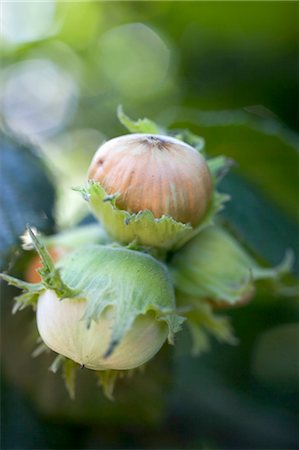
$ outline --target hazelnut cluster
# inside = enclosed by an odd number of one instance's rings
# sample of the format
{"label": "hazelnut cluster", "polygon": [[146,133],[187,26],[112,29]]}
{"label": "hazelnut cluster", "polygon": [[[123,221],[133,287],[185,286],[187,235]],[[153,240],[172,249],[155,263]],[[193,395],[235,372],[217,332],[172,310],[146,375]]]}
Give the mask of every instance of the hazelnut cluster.
{"label": "hazelnut cluster", "polygon": [[231,162],[225,157],[206,159],[203,152],[203,139],[188,132],[178,132],[169,134],[147,119],[133,122],[120,111],[119,118],[132,133],[109,140],[100,147],[92,159],[84,186],[76,188],[87,202],[99,223],[95,225],[82,226],[51,237],[38,236],[29,228],[29,238],[38,255],[26,269],[26,283],[3,273],[1,278],[25,291],[16,300],[15,310],[30,305],[36,309],[37,327],[44,345],[58,354],[55,371],[58,363],[84,367],[108,376],[102,377],[111,384],[117,375],[143,365],[155,355],[167,339],[171,344],[184,321],[189,328],[193,339],[193,354],[207,349],[207,333],[225,342],[236,342],[229,321],[215,313],[216,309],[231,307],[248,302],[254,292],[254,281],[263,278],[273,278],[289,269],[291,262],[288,258],[276,269],[263,268],[244,250],[236,239],[225,230],[216,216],[229,198],[217,191],[217,183]]}

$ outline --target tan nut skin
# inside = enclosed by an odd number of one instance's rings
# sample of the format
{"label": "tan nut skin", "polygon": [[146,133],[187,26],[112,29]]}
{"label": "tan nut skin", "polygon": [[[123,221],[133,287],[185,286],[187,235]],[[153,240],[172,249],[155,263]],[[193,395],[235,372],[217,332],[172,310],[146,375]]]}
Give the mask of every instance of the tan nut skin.
{"label": "tan nut skin", "polygon": [[212,181],[210,173],[204,158],[192,147],[176,139],[166,136],[142,134],[132,134],[115,138],[104,143],[97,151],[91,163],[88,173],[88,178],[100,183],[109,195],[116,193],[120,194],[116,202],[119,208],[133,213],[137,213],[142,210],[150,210],[157,219],[166,214],[183,223],[190,223],[194,226],[198,224],[206,211],[212,193]]}

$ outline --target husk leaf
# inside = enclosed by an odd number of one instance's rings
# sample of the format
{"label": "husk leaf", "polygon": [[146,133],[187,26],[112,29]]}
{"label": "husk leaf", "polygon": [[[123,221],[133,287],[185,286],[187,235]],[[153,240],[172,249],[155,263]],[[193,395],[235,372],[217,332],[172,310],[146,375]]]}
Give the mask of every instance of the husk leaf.
{"label": "husk leaf", "polygon": [[75,291],[80,293],[80,297],[86,299],[86,306],[83,318],[89,328],[92,321],[97,321],[105,309],[110,306],[114,306],[115,313],[110,344],[107,349],[105,357],[109,357],[115,348],[134,323],[137,316],[145,314],[149,311],[154,311],[157,320],[166,322],[168,329],[168,341],[173,343],[173,336],[180,328],[183,318],[175,314],[175,299],[172,284],[167,271],[164,266],[149,255],[119,247],[101,246],[89,246],[78,250],[67,256],[57,264],[61,272],[61,276],[65,283]]}
{"label": "husk leaf", "polygon": [[119,105],[117,111],[117,116],[119,120],[125,128],[132,133],[137,133],[160,134],[165,134],[165,130],[154,122],[146,118],[140,119],[134,121],[125,114],[121,105]]}
{"label": "husk leaf", "polygon": [[254,281],[260,279],[274,279],[287,272],[290,268],[292,264],[292,255],[288,253],[282,263],[276,267],[272,268],[265,268],[259,265],[241,246],[238,241],[225,230],[219,226],[215,225],[206,229],[201,233],[189,242],[178,252],[174,256],[169,266],[176,288],[188,295],[198,298],[207,298],[218,301],[225,302],[232,305],[236,303],[246,296],[252,293],[254,286]]}
{"label": "husk leaf", "polygon": [[234,332],[228,317],[216,315],[209,303],[202,299],[197,299],[178,292],[177,293],[177,300],[178,306],[187,309],[186,315],[187,323],[193,342],[191,351],[192,355],[197,356],[202,353],[208,351],[210,347],[210,337],[213,337],[220,342],[235,345],[238,341],[234,335]]}
{"label": "husk leaf", "polygon": [[216,191],[214,191],[207,211],[201,223],[196,227],[178,222],[169,216],[163,216],[160,218],[155,218],[151,211],[145,210],[138,213],[131,213],[127,211],[119,209],[116,204],[118,194],[108,195],[104,189],[98,182],[91,181],[85,186],[75,188],[81,194],[84,199],[88,199],[91,208],[96,217],[103,223],[111,237],[124,244],[129,244],[133,242],[140,245],[169,250],[169,249],[176,250],[201,231],[206,227],[214,223],[214,215],[223,208],[223,204],[230,198],[225,194],[221,194]]}

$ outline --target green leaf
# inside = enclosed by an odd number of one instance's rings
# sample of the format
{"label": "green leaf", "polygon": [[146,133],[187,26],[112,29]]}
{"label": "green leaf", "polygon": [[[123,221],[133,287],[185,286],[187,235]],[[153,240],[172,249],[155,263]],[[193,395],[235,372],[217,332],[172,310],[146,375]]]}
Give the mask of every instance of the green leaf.
{"label": "green leaf", "polygon": [[201,134],[207,142],[207,151],[210,156],[216,156],[223,153],[236,161],[239,168],[239,173],[243,175],[292,218],[298,218],[297,198],[298,162],[299,134],[290,129],[270,113],[266,115],[264,111],[256,113],[251,110],[206,111],[194,110],[182,110],[182,120],[197,124]]}
{"label": "green leaf", "polygon": [[146,118],[137,120],[138,121],[134,121],[127,116],[123,111],[123,109],[121,105],[120,104],[117,110],[117,115],[120,122],[132,133],[137,133],[160,134],[165,134],[165,131],[159,126],[154,122]]}
{"label": "green leaf", "polygon": [[24,231],[27,225],[35,226],[44,232],[52,231],[53,223],[54,189],[44,164],[33,145],[22,138],[13,135],[7,131],[0,130],[0,151],[1,169],[0,186],[1,192],[0,215],[0,270],[7,266],[11,260],[13,263],[13,253],[19,248],[19,237]]}
{"label": "green leaf", "polygon": [[209,159],[208,159],[207,163],[213,179],[214,183],[218,184],[222,179],[227,174],[231,167],[235,164],[233,160],[228,158],[224,156],[217,156],[217,157]]}
{"label": "green leaf", "polygon": [[278,264],[289,249],[295,253],[295,258],[293,269],[294,273],[299,274],[298,239],[298,225],[285,214],[267,197],[263,193],[257,186],[240,176],[234,173],[230,173],[221,183],[220,188],[223,189],[231,195],[232,199],[226,206],[221,215],[229,225],[229,227],[240,240],[253,250],[255,254],[272,265]]}

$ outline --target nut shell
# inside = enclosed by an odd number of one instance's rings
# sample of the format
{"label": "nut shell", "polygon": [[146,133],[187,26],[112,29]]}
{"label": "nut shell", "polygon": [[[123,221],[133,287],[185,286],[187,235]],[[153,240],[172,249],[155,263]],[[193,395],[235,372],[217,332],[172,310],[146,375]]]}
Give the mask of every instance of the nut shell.
{"label": "nut shell", "polygon": [[180,223],[190,223],[194,226],[198,224],[206,211],[212,193],[212,178],[203,156],[190,146],[176,139],[166,136],[142,134],[131,134],[112,139],[102,145],[96,153],[91,163],[88,173],[88,178],[100,183],[109,195],[119,193],[117,203],[118,207],[131,213],[137,213],[143,210],[150,210],[157,219],[167,214]]}
{"label": "nut shell", "polygon": [[86,306],[86,301],[82,299],[66,299],[60,300],[53,291],[47,290],[40,296],[37,306],[37,324],[40,335],[47,346],[56,352],[71,359],[81,365],[93,370],[128,370],[142,365],[154,356],[159,350],[167,338],[167,327],[165,323],[156,320],[152,311],[137,317],[133,325],[110,357],[105,356],[111,335],[115,313],[115,307],[111,306],[105,310],[97,322],[93,321],[89,329],[82,319]]}

